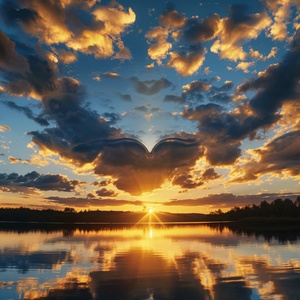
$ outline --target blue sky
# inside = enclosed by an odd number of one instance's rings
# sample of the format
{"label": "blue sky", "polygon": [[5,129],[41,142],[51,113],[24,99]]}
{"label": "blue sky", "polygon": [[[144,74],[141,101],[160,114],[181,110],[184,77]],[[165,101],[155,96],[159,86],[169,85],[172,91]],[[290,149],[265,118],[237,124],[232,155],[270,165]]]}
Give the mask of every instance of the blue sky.
{"label": "blue sky", "polygon": [[79,209],[99,209],[140,210],[151,205],[158,210],[182,212],[207,212],[281,197],[295,199],[299,193],[300,154],[299,95],[300,87],[299,48],[299,2],[295,0],[233,1],[189,1],[189,5],[181,1],[95,1],[65,0],[57,1],[0,1],[0,138],[0,205],[63,209],[66,205]]}

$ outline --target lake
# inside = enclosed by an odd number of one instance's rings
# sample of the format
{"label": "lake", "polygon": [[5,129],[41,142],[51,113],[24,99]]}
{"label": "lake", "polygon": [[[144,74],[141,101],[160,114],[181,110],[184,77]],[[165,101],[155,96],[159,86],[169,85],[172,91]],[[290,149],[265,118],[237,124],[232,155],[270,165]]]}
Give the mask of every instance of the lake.
{"label": "lake", "polygon": [[77,225],[65,227],[58,225],[47,226],[0,224],[0,299],[40,299],[47,300],[51,299],[140,300],[152,299],[161,300],[171,299],[180,300],[204,300],[291,299],[300,300],[300,231],[266,232],[255,232],[230,229],[226,224],[195,224],[141,225],[137,226],[125,225]]}

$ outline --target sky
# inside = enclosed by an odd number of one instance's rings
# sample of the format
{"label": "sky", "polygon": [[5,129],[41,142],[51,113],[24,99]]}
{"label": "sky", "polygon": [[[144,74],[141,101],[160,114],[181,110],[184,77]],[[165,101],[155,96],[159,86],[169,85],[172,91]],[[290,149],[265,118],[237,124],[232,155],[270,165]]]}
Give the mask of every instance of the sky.
{"label": "sky", "polygon": [[140,1],[52,0],[0,0],[0,206],[61,209],[72,207],[78,210],[110,210],[139,211],[151,207],[156,211],[208,213],[220,209],[225,211],[233,207],[282,198],[296,199],[300,191],[300,0],[224,1],[174,1],[170,2],[149,0]]}

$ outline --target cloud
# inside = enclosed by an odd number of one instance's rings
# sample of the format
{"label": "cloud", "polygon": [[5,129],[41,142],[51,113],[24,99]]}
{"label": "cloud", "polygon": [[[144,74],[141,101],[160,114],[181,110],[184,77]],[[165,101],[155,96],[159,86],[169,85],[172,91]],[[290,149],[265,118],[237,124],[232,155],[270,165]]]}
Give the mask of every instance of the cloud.
{"label": "cloud", "polygon": [[118,73],[112,72],[106,72],[102,74],[103,77],[110,78],[120,78],[121,77]]}
{"label": "cloud", "polygon": [[284,176],[286,175],[290,177],[300,178],[300,130],[296,131],[292,131],[282,135],[267,143],[264,147],[254,150],[254,153],[257,159],[252,159],[248,162],[233,169],[230,175],[232,176],[234,183],[245,182],[255,180],[266,174]]}
{"label": "cloud", "polygon": [[168,29],[158,26],[151,30],[146,33],[145,37],[150,41],[155,40],[155,43],[154,43],[149,47],[148,51],[148,55],[149,55],[151,59],[156,60],[159,65],[162,63],[161,60],[166,58],[169,51],[172,48],[172,44],[167,41],[167,40],[169,33]]}
{"label": "cloud", "polygon": [[[215,14],[203,20],[198,20],[198,17],[193,17],[189,19],[177,12],[172,5],[167,4],[166,10],[160,15],[159,20],[160,26],[155,27],[146,33],[146,37],[150,43],[154,41],[150,46],[148,50],[148,55],[160,65],[163,63],[163,60],[167,59],[166,65],[170,68],[174,68],[181,76],[190,76],[197,72],[202,65],[205,58],[206,49],[201,44],[211,39],[216,35],[220,18],[217,14]],[[170,51],[175,45],[177,49]]]}
{"label": "cloud", "polygon": [[242,60],[246,59],[247,55],[242,46],[246,41],[257,38],[261,31],[267,28],[271,24],[271,20],[265,11],[264,12],[253,14],[247,14],[247,6],[243,5],[232,5],[229,10],[230,16],[221,20],[219,24],[219,29],[217,34],[218,38],[211,47],[211,51],[220,55],[220,58],[224,59],[224,58],[235,61]]}
{"label": "cloud", "polygon": [[[25,0],[20,3],[19,1],[4,1],[1,6],[2,12],[2,16],[8,25],[18,26],[28,34],[37,37],[39,41],[50,46],[56,44],[64,44],[67,48],[87,54],[92,54],[96,58],[105,58],[112,57],[115,53],[114,47],[119,47],[119,52],[116,53],[115,58],[128,58],[128,53],[121,40],[121,36],[129,26],[135,22],[136,16],[131,7],[127,11],[119,3],[113,2],[107,6],[99,5],[86,4],[75,1],[53,2],[49,0],[42,1],[36,0]],[[82,14],[76,12],[81,10]]]}
{"label": "cloud", "polygon": [[170,59],[166,65],[170,68],[174,68],[180,75],[185,76],[190,76],[197,72],[198,70],[202,65],[205,58],[205,54],[206,52],[205,48],[198,46],[196,47],[192,47],[188,50],[184,52],[183,51],[179,52],[170,52]]}
{"label": "cloud", "polygon": [[174,8],[175,7],[167,7],[167,8],[162,15],[159,16],[159,23],[163,26],[167,28],[169,27],[178,28],[185,26],[186,18],[179,14]]}
{"label": "cloud", "polygon": [[180,104],[185,102],[184,98],[180,96],[172,95],[165,95],[164,100],[162,101],[167,102],[171,102],[180,103]]}
{"label": "cloud", "polygon": [[31,119],[37,123],[42,126],[48,126],[50,125],[48,121],[41,115],[37,116],[35,116],[30,108],[24,106],[20,106],[15,103],[16,102],[10,101],[3,101],[2,103],[6,105],[6,106],[10,108],[18,111],[23,113],[30,119]]}
{"label": "cloud", "polygon": [[15,42],[9,39],[9,38],[5,33],[0,30],[0,68],[1,68],[9,72],[17,72],[22,74],[26,72],[29,72],[29,65],[25,57],[17,53],[15,49]]}
{"label": "cloud", "polygon": [[61,175],[54,175],[48,174],[44,175],[40,174],[35,171],[22,175],[18,175],[17,173],[13,173],[9,174],[3,173],[0,174],[0,187],[11,192],[20,192],[18,191],[26,192],[30,193],[30,190],[36,190],[47,191],[51,190],[69,192],[75,190],[77,186],[83,183],[77,180],[70,180],[66,177]]}
{"label": "cloud", "polygon": [[203,92],[210,90],[211,86],[210,84],[204,81],[196,80],[195,80],[190,83],[182,87],[183,90],[182,95],[183,99],[185,99],[185,101],[195,99],[199,101],[199,100],[203,100]]}
{"label": "cloud", "polygon": [[96,191],[96,194],[100,197],[115,197],[119,194],[113,191],[114,190],[109,190],[105,188],[103,188],[101,189]]}
{"label": "cloud", "polygon": [[[152,149],[151,153],[140,143],[134,140],[128,139],[112,142],[103,146],[98,144],[98,148],[102,148],[101,153],[94,162],[95,166],[95,173],[102,176],[111,176],[117,180],[113,184],[119,189],[135,195],[139,195],[145,192],[148,192],[158,188],[167,180],[171,180],[176,174],[181,174],[194,165],[198,158],[202,156],[202,152],[201,148],[195,141],[191,141],[176,139],[169,139],[161,141]],[[89,145],[94,149],[97,145]],[[79,151],[82,149],[76,149]]]}
{"label": "cloud", "polygon": [[[286,103],[295,103],[299,98],[299,92],[298,83],[300,76],[299,60],[298,58],[300,53],[299,40],[300,35],[298,31],[291,42],[291,48],[282,61],[276,65],[270,66],[256,78],[251,78],[240,85],[236,90],[236,95],[242,95],[249,91],[256,91],[253,97],[247,103],[241,103],[235,110],[227,112],[223,106],[212,104],[207,104],[199,105],[193,108],[187,108],[181,113],[182,117],[198,122],[198,131],[196,134],[197,139],[202,146],[206,149],[205,156],[208,162],[213,165],[226,165],[234,163],[241,154],[241,141],[246,138],[254,139],[260,129],[267,130],[277,123],[281,117],[279,111]],[[222,89],[231,88],[233,84],[229,84]],[[218,147],[214,147],[217,142]]]}
{"label": "cloud", "polygon": [[258,51],[251,48],[249,52],[249,56],[254,59],[257,60],[264,60],[264,61],[276,56],[278,49],[277,47],[272,47],[272,48],[269,54],[265,56]]}
{"label": "cloud", "polygon": [[[300,36],[300,31],[298,31],[291,42],[291,48],[280,63],[275,65],[270,65],[265,71],[260,73],[258,78],[248,80],[237,88],[237,93],[245,93],[248,91],[257,91],[250,101],[249,105],[252,111],[261,118],[262,122],[275,123],[278,119],[276,113],[282,106],[286,102],[297,101],[299,97],[298,81],[300,78],[299,66],[300,42],[299,44]],[[289,77],[285,75],[289,73]]]}
{"label": "cloud", "polygon": [[292,6],[297,5],[298,5],[298,10],[300,9],[299,4],[297,0],[285,1],[286,0],[273,1],[267,0],[265,2],[268,8],[271,10],[272,16],[274,20],[273,22],[268,29],[269,31],[269,35],[275,40],[283,41],[287,39],[289,34],[288,30],[288,26],[292,10]]}
{"label": "cloud", "polygon": [[65,64],[69,64],[74,63],[77,59],[77,55],[74,53],[70,51],[67,51],[63,49],[59,51],[59,58],[60,62],[64,63]]}
{"label": "cloud", "polygon": [[229,209],[235,206],[243,206],[251,204],[258,204],[264,201],[274,201],[275,199],[282,198],[296,199],[298,194],[294,194],[288,193],[287,194],[281,193],[266,193],[254,195],[235,195],[231,193],[223,193],[221,194],[211,194],[207,196],[195,199],[172,200],[163,204],[166,206],[215,206],[221,208],[225,208]]}
{"label": "cloud", "polygon": [[114,113],[110,113],[106,112],[107,113],[103,113],[102,115],[107,121],[108,119],[110,124],[114,124],[121,120],[121,116],[118,114]]}
{"label": "cloud", "polygon": [[164,89],[171,86],[172,85],[171,82],[164,78],[162,78],[159,80],[149,80],[141,81],[136,77],[132,77],[131,80],[133,83],[135,87],[135,91],[140,94],[147,95],[145,96],[150,96],[154,95],[158,93]]}
{"label": "cloud", "polygon": [[7,125],[0,125],[0,132],[9,131],[10,129],[11,128]]}
{"label": "cloud", "polygon": [[208,17],[205,19],[200,21],[197,17],[193,17],[187,20],[185,24],[185,27],[180,34],[184,40],[190,43],[196,44],[198,43],[202,43],[207,41],[213,39],[218,31],[219,24],[220,22],[220,18],[218,14],[213,14],[212,16]]}
{"label": "cloud", "polygon": [[121,99],[128,102],[132,102],[132,99],[130,94],[121,94],[120,92],[119,96],[120,94]]}
{"label": "cloud", "polygon": [[172,182],[172,184],[177,185],[184,189],[191,189],[204,185],[208,182],[220,178],[221,176],[215,172],[214,168],[209,168],[201,173],[201,175],[192,172],[184,174],[179,174],[175,176]]}
{"label": "cloud", "polygon": [[253,66],[254,64],[254,62],[240,62],[236,67],[237,70],[241,70],[246,73],[250,73],[249,72],[248,68]]}
{"label": "cloud", "polygon": [[117,206],[130,205],[141,206],[144,204],[140,201],[119,200],[115,199],[101,199],[93,198],[87,197],[89,198],[71,197],[60,197],[55,196],[51,197],[46,198],[48,201],[67,206],[86,207],[95,206],[99,207],[110,206]]}
{"label": "cloud", "polygon": [[[5,53],[10,53],[9,56],[13,55],[13,58],[19,65],[15,67],[13,62],[12,67],[8,68],[5,66],[6,62],[1,64],[5,85],[5,89],[8,94],[19,96],[29,96],[40,100],[43,94],[56,88],[57,67],[50,53],[39,49],[34,49],[21,43],[14,43],[6,36],[5,43],[1,44],[2,50]],[[26,68],[22,67],[22,63],[19,63],[20,57],[26,61]],[[0,64],[5,61],[6,55],[0,57]]]}
{"label": "cloud", "polygon": [[148,108],[145,106],[138,106],[140,107],[135,107],[134,110],[144,112],[144,113],[148,112]]}

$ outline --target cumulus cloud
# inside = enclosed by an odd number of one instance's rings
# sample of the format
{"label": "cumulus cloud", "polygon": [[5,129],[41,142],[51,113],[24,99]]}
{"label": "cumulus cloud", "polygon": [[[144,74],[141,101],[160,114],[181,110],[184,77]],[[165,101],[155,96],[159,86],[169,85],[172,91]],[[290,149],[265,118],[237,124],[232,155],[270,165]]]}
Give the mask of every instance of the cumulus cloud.
{"label": "cumulus cloud", "polygon": [[164,12],[159,17],[159,23],[163,26],[167,28],[169,27],[178,28],[185,26],[186,18],[178,13],[172,5],[168,4],[168,6]]}
{"label": "cumulus cloud", "polygon": [[236,67],[237,70],[241,70],[246,73],[249,73],[249,68],[253,66],[254,64],[254,62],[240,62]]}
{"label": "cumulus cloud", "polygon": [[215,180],[221,177],[220,175],[215,172],[214,168],[210,168],[200,173],[202,174],[196,174],[192,172],[184,174],[179,174],[175,176],[172,182],[172,184],[177,185],[184,189],[192,189],[203,185],[210,181]]}
{"label": "cumulus cloud", "polygon": [[[236,109],[228,112],[223,106],[214,104],[207,104],[199,105],[193,108],[187,108],[183,111],[182,116],[187,119],[196,121],[198,125],[198,131],[196,135],[199,142],[205,149],[205,156],[208,162],[212,165],[217,165],[230,164],[234,163],[241,154],[241,141],[246,138],[254,139],[260,129],[267,130],[278,122],[281,117],[279,111],[285,103],[296,103],[299,98],[299,90],[298,83],[300,76],[299,69],[299,33],[298,31],[291,42],[291,49],[279,64],[270,66],[256,78],[249,79],[242,84],[236,89],[236,93],[241,95],[249,91],[256,91],[254,95],[247,103],[243,103],[236,107]],[[290,164],[290,174],[294,174],[294,167]],[[272,168],[264,168],[272,173]],[[228,88],[233,87],[229,83]],[[214,147],[217,142],[218,147]],[[251,172],[255,174],[255,169]]]}
{"label": "cumulus cloud", "polygon": [[161,64],[161,60],[166,58],[169,51],[172,47],[172,44],[167,41],[167,40],[169,33],[168,29],[158,26],[147,32],[146,37],[149,41],[155,40],[155,43],[151,44],[151,45],[148,50],[148,54],[151,58],[151,59],[155,60],[160,64]]}
{"label": "cumulus cloud", "polygon": [[29,71],[29,65],[26,59],[15,50],[15,42],[9,39],[9,38],[5,33],[0,30],[0,68],[2,68],[7,71],[11,72],[15,72],[24,73]]}
{"label": "cumulus cloud", "polygon": [[193,17],[187,20],[185,26],[185,27],[181,34],[183,39],[188,42],[195,44],[198,43],[202,43],[207,41],[213,39],[218,31],[219,24],[221,19],[220,18],[218,14],[213,14],[213,15],[203,20],[199,20],[199,18],[197,17]]}
{"label": "cumulus cloud", "polygon": [[257,159],[253,158],[248,162],[233,169],[231,175],[233,179],[232,182],[238,183],[241,182],[246,182],[258,179],[260,177],[266,174],[281,176],[285,176],[285,175],[296,178],[300,178],[300,130],[290,132],[276,138],[261,148],[254,150],[254,153]]}
{"label": "cumulus cloud", "polygon": [[195,80],[190,83],[182,87],[183,90],[182,95],[183,99],[187,100],[197,98],[197,100],[202,100],[203,98],[203,92],[210,90],[211,86],[210,84],[204,81],[196,80]]}
{"label": "cumulus cloud", "polygon": [[67,51],[63,49],[59,51],[59,58],[60,62],[64,63],[65,64],[69,64],[74,63],[77,59],[77,55],[74,53],[70,51]]}
{"label": "cumulus cloud", "polygon": [[247,57],[247,53],[243,50],[243,44],[247,41],[258,37],[262,30],[266,29],[271,23],[270,17],[264,12],[253,14],[247,14],[247,6],[243,5],[232,5],[229,10],[230,16],[221,20],[219,24],[218,37],[211,47],[211,51],[219,54],[221,58],[225,58],[234,61],[243,60]]}
{"label": "cumulus cloud", "polygon": [[[135,22],[136,15],[131,8],[126,9],[115,1],[107,6],[99,5],[95,6],[77,1],[59,1],[55,2],[48,0],[43,1],[33,0],[25,0],[21,2],[16,1],[3,1],[1,6],[2,16],[8,25],[18,26],[27,33],[36,37],[43,43],[49,45],[64,44],[67,48],[87,54],[91,54],[98,58],[107,58],[113,56],[115,52],[115,47],[119,47],[119,52],[116,53],[115,58],[128,58],[128,52],[121,39],[121,35],[129,26]],[[84,11],[84,14],[76,14],[78,10]],[[88,23],[84,15],[88,15]]]}
{"label": "cumulus cloud", "polygon": [[269,54],[265,56],[258,51],[251,48],[249,52],[249,56],[254,59],[257,60],[264,60],[264,61],[276,56],[278,49],[277,47],[272,47],[272,48],[269,53]]}
{"label": "cumulus cloud", "polygon": [[[166,66],[173,68],[182,76],[190,76],[197,72],[202,65],[205,58],[206,49],[202,45],[202,43],[212,39],[215,35],[218,29],[218,25],[220,21],[220,17],[216,14],[213,15],[203,20],[199,20],[198,17],[187,18],[176,11],[172,5],[168,4],[166,10],[160,15],[159,20],[160,26],[155,27],[147,32],[146,35],[147,40],[151,43],[148,50],[148,55],[160,65],[163,60],[167,60]],[[172,52],[171,50],[176,46],[176,47]]]}
{"label": "cumulus cloud", "polygon": [[101,189],[96,191],[96,194],[100,197],[115,197],[119,194],[115,192],[116,191],[105,189],[107,188],[103,188]]}
{"label": "cumulus cloud", "polygon": [[199,46],[197,47],[191,47],[188,51],[184,52],[183,51],[179,52],[170,52],[170,59],[166,65],[170,68],[174,68],[180,75],[185,76],[190,76],[197,72],[198,70],[202,65],[205,58],[205,54],[206,52],[205,48]]}
{"label": "cumulus cloud", "polygon": [[[283,59],[281,63],[274,65],[270,65],[265,71],[260,73],[258,78],[248,80],[237,88],[237,93],[244,93],[248,91],[257,91],[249,103],[251,109],[259,116],[264,117],[264,121],[274,123],[279,117],[275,114],[282,106],[285,102],[296,101],[299,99],[299,93],[298,82],[300,78],[299,65],[299,60],[300,48],[299,44],[300,36],[300,31],[298,31],[291,42],[291,49]],[[285,75],[289,73],[289,77]]]}
{"label": "cumulus cloud", "polygon": [[[98,145],[99,148],[103,147],[101,154],[95,161],[95,173],[104,176],[111,176],[117,179],[113,184],[119,189],[125,191],[131,194],[137,195],[157,189],[167,180],[171,180],[176,174],[180,174],[195,165],[196,161],[203,155],[201,147],[194,141],[189,141],[177,139],[169,139],[161,141],[154,147],[150,154],[143,144],[131,139],[124,139],[119,141],[115,141],[105,145],[105,147]],[[82,149],[76,149],[79,151]]]}
{"label": "cumulus cloud", "polygon": [[291,8],[293,1],[284,1],[286,0],[272,1],[268,0],[266,2],[267,6],[271,9],[273,18],[274,18],[274,21],[269,28],[269,33],[271,37],[275,40],[283,41],[283,40],[287,39],[288,35],[288,31],[287,26],[291,11]]}
{"label": "cumulus cloud", "polygon": [[18,192],[20,191],[29,193],[33,191],[30,190],[38,190],[47,191],[51,190],[69,192],[75,190],[78,185],[82,184],[82,182],[75,180],[70,180],[66,177],[61,175],[55,175],[47,174],[43,175],[34,171],[23,175],[18,175],[17,173],[13,173],[9,174],[3,173],[0,174],[0,188],[13,192]]}

